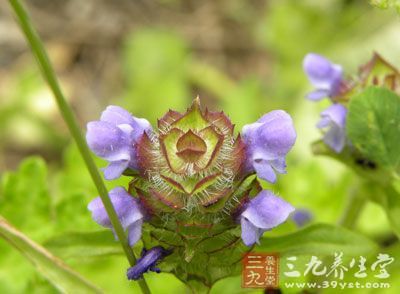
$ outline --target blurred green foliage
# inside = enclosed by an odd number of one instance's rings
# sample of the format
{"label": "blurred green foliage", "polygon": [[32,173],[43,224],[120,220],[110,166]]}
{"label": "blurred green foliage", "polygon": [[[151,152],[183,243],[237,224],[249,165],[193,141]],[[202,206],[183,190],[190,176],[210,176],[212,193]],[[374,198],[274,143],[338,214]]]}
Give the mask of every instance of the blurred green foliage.
{"label": "blurred green foliage", "polygon": [[[139,29],[126,38],[125,46],[121,50],[121,63],[123,68],[124,86],[108,103],[124,106],[137,116],[145,117],[153,123],[169,109],[184,110],[198,93],[211,108],[224,110],[236,125],[237,132],[245,124],[254,121],[264,113],[277,108],[285,109],[293,116],[298,134],[298,141],[288,160],[288,174],[280,177],[277,186],[265,185],[297,207],[309,209],[313,215],[313,222],[338,223],[349,196],[359,190],[359,180],[354,173],[331,159],[311,156],[310,143],[321,136],[315,127],[321,105],[312,104],[303,98],[309,87],[302,70],[302,57],[309,52],[322,53],[355,72],[356,66],[365,62],[375,49],[395,64],[400,65],[399,19],[392,10],[381,11],[358,1],[306,1],[284,0],[269,2],[263,14],[248,30],[257,45],[271,60],[267,75],[262,76],[252,75],[236,80],[216,66],[202,61],[200,55],[192,50],[189,42],[172,29],[151,27]],[[65,260],[70,266],[109,293],[138,293],[138,286],[126,280],[124,271],[128,265],[110,231],[102,231],[92,220],[86,208],[88,202],[96,196],[96,190],[75,147],[70,140],[51,102],[51,98],[33,65],[30,63],[10,74],[7,91],[0,91],[0,167],[9,161],[11,151],[20,150],[22,154],[39,153],[45,157],[47,162],[38,157],[30,157],[22,161],[16,171],[2,172],[0,191],[0,213],[20,230]],[[40,276],[28,262],[5,242],[0,239],[0,293],[55,293],[55,289]],[[354,229],[379,242],[390,236],[390,225],[383,209],[374,202],[368,202]],[[147,279],[154,293],[185,293],[185,286],[172,275],[149,273]],[[240,289],[240,278],[235,277],[217,282],[211,293],[257,293],[257,291]],[[243,0],[240,11],[234,9],[225,13],[246,23],[246,9],[251,10],[251,5]],[[380,291],[384,293],[398,293],[400,268],[392,267],[392,288]],[[296,230],[293,223],[289,222],[276,230],[265,234],[272,238]],[[109,188],[127,184],[127,178],[107,183]],[[400,259],[400,251],[398,247],[389,248],[392,255]],[[105,166],[105,162],[98,160],[98,166]],[[97,245],[88,249],[87,244]]]}

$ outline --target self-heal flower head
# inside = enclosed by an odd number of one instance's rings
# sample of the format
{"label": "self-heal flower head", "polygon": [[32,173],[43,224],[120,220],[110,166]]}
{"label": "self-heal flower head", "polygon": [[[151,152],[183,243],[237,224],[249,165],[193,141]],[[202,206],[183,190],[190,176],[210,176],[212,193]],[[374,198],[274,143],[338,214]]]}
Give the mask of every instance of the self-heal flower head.
{"label": "self-heal flower head", "polygon": [[[106,132],[94,133],[91,147],[99,155],[113,163],[115,159],[111,155],[129,161],[128,168],[135,168],[137,172],[124,171],[124,175],[133,178],[129,182],[129,193],[122,189],[110,191],[112,202],[124,228],[128,231],[131,246],[140,238],[145,248],[150,248],[127,273],[128,279],[139,280],[146,271],[160,272],[157,266],[176,275],[182,281],[194,280],[206,287],[238,270],[241,257],[252,248],[243,244],[237,234],[237,227],[242,223],[242,234],[245,244],[250,245],[256,242],[263,232],[283,222],[293,207],[269,192],[261,192],[260,177],[274,183],[276,179],[275,172],[285,173],[285,157],[294,144],[296,136],[291,117],[283,110],[273,111],[263,116],[255,123],[245,126],[241,134],[237,134],[229,117],[222,112],[211,111],[201,106],[198,96],[184,113],[171,110],[161,117],[152,131],[149,127],[142,126],[125,111],[110,111],[111,115],[117,112],[116,119],[111,120],[103,114],[100,124],[108,123]],[[103,226],[112,227],[98,198],[89,205],[95,220]],[[141,237],[141,225],[145,219],[146,225]],[[168,253],[173,256],[162,260]],[[119,174],[124,170],[124,166],[119,169]],[[227,273],[224,268],[233,269]],[[209,275],[210,271],[219,275]],[[201,267],[193,266],[200,263]]]}
{"label": "self-heal flower head", "polygon": [[322,56],[312,53],[308,53],[305,57],[303,61],[303,66],[304,70],[307,75],[310,82],[315,87],[315,91],[309,93],[306,97],[311,100],[316,101],[320,100],[326,97],[333,97],[337,95],[340,91],[341,84],[343,79],[343,71],[341,65],[334,64]]}
{"label": "self-heal flower head", "polygon": [[256,171],[257,176],[272,183],[276,182],[276,176],[275,172],[282,173],[286,173],[286,166],[285,157],[295,143],[296,137],[296,132],[293,125],[293,122],[289,114],[282,110],[276,110],[268,113],[261,117],[257,122],[250,124],[244,126],[242,130],[243,139],[246,146],[246,169]]}
{"label": "self-heal flower head", "polygon": [[118,178],[127,168],[134,169],[138,169],[136,150],[136,145],[143,133],[151,131],[151,125],[147,120],[134,117],[127,111],[120,107],[116,106],[108,106],[101,116],[100,121],[88,122],[87,129],[86,139],[90,148],[95,154],[109,162],[109,164],[104,170],[104,175],[106,179],[110,180]]}
{"label": "self-heal flower head", "polygon": [[160,246],[156,246],[149,250],[143,249],[141,256],[136,262],[135,266],[129,268],[127,272],[127,278],[130,280],[137,280],[142,278],[144,273],[151,271],[158,273],[162,271],[156,267],[157,263],[163,259],[163,258],[168,255],[172,253]]}
{"label": "self-heal flower head", "polygon": [[[144,219],[144,212],[138,199],[132,197],[123,187],[117,187],[109,192],[109,196],[112,203],[123,228],[128,231],[128,240],[130,245],[132,246],[141,238],[142,226]],[[89,203],[88,208],[92,213],[92,216],[95,221],[102,226],[108,228],[113,229],[111,222],[99,196]]]}
{"label": "self-heal flower head", "polygon": [[271,192],[263,189],[255,198],[251,199],[247,206],[240,216],[241,229],[242,231],[241,236],[245,245],[250,246],[255,243],[259,243],[259,239],[265,231],[272,229],[285,221],[291,213],[295,210],[294,207],[282,199],[276,196]]}
{"label": "self-heal flower head", "polygon": [[327,130],[324,136],[323,141],[337,153],[340,153],[343,149],[345,145],[346,141],[346,135],[345,128],[346,120],[347,108],[341,104],[334,104],[321,112],[321,119],[316,126],[321,129],[327,129]]}

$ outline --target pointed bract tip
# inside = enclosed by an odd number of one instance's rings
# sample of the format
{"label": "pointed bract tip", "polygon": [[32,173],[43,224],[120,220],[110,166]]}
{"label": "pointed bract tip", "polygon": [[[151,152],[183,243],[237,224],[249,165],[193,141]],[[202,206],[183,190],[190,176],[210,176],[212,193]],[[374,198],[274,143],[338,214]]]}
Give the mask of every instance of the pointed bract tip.
{"label": "pointed bract tip", "polygon": [[191,107],[191,109],[198,108],[196,109],[200,109],[200,104],[201,106],[200,99],[199,95],[197,95],[195,99],[193,101]]}

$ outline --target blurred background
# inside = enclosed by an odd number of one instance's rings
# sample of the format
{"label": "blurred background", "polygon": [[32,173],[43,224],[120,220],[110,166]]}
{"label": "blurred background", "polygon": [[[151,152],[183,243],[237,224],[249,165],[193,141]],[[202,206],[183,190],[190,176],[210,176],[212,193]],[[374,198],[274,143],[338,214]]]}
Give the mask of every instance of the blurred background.
{"label": "blurred background", "polygon": [[[302,69],[302,58],[309,52],[318,53],[343,66],[347,76],[356,74],[359,66],[369,60],[375,50],[395,66],[400,67],[400,18],[393,9],[380,10],[361,0],[328,0],[322,1],[274,0],[114,0],[30,0],[25,2],[33,22],[44,41],[66,95],[75,112],[84,132],[87,121],[98,119],[103,109],[110,104],[123,106],[139,117],[145,117],[153,123],[169,109],[184,111],[198,94],[203,105],[215,110],[224,110],[236,125],[236,132],[245,124],[256,120],[263,114],[274,109],[284,109],[293,116],[299,139],[289,157],[288,174],[280,177],[277,185],[269,187],[296,206],[310,211],[313,217],[312,222],[338,223],[347,198],[357,186],[358,180],[354,174],[332,159],[312,156],[310,144],[322,136],[315,127],[320,112],[328,103],[312,103],[303,97],[311,88]],[[0,213],[31,238],[44,244],[80,272],[109,292],[128,293],[133,286],[126,281],[123,272],[128,265],[116,247],[99,246],[98,257],[90,258],[84,248],[67,248],[65,233],[99,230],[86,209],[87,203],[97,194],[49,91],[41,76],[7,2],[0,1]],[[0,293],[51,293],[55,291],[16,251],[0,239]],[[386,216],[378,205],[368,204],[355,228],[377,240],[384,240],[390,231]],[[184,293],[184,286],[172,276],[150,274],[148,279],[154,293]],[[241,293],[240,280],[234,278],[218,283],[212,293]],[[126,179],[108,183],[109,187],[127,183]],[[277,234],[290,229],[285,227],[270,234]],[[98,159],[99,167],[106,164]]]}

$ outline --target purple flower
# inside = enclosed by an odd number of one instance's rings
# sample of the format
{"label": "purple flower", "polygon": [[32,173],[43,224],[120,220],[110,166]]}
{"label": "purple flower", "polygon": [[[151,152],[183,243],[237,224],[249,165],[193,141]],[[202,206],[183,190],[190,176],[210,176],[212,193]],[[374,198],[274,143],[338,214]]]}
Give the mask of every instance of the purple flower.
{"label": "purple flower", "polygon": [[334,64],[325,58],[317,54],[310,53],[305,56],[303,62],[303,66],[304,70],[307,75],[309,80],[316,90],[308,94],[307,97],[308,99],[316,101],[320,100],[326,97],[334,97],[339,93],[343,77],[343,73],[341,65]]}
{"label": "purple flower", "polygon": [[156,267],[156,264],[166,256],[172,253],[168,250],[167,250],[160,246],[156,246],[147,251],[144,247],[141,256],[137,261],[136,265],[128,269],[127,274],[127,278],[130,280],[137,280],[141,278],[145,272],[151,271],[155,272],[160,273],[160,269]]}
{"label": "purple flower", "polygon": [[296,135],[292,120],[289,114],[282,110],[276,110],[268,113],[261,117],[257,122],[250,124],[244,126],[242,130],[243,137],[246,147],[246,171],[255,171],[260,178],[273,183],[276,181],[276,176],[275,171],[279,173],[286,173],[286,166],[285,157],[295,143]]}
{"label": "purple flower", "polygon": [[301,209],[296,209],[292,215],[291,217],[298,227],[302,227],[311,221],[313,217],[312,213],[307,209],[303,209],[305,208]]}
{"label": "purple flower", "polygon": [[334,104],[321,112],[321,119],[316,126],[321,129],[328,129],[325,134],[323,139],[325,143],[333,149],[336,153],[340,153],[344,147],[346,142],[346,138],[345,129],[346,120],[347,108],[341,104]]}
{"label": "purple flower", "polygon": [[[144,218],[144,211],[141,207],[139,200],[130,195],[123,187],[116,187],[108,193],[123,228],[128,231],[128,240],[130,245],[133,246],[141,237],[142,226]],[[114,231],[110,220],[99,196],[89,203],[88,208],[92,213],[92,218],[99,224],[104,227],[112,229]]]}
{"label": "purple flower", "polygon": [[107,180],[117,179],[127,168],[134,169],[138,168],[137,158],[135,148],[136,144],[145,131],[150,132],[152,128],[150,124],[147,120],[134,117],[126,110],[117,106],[108,106],[101,116],[100,121],[88,122],[87,129],[86,139],[90,148],[95,154],[109,162],[109,164],[104,170],[104,175]]}
{"label": "purple flower", "polygon": [[293,207],[282,199],[274,195],[271,191],[262,190],[255,198],[251,199],[244,211],[240,214],[241,229],[242,231],[241,236],[245,245],[250,246],[257,242],[259,244],[259,239],[265,231],[272,229],[285,221],[288,217],[290,213],[294,211],[294,207]]}

